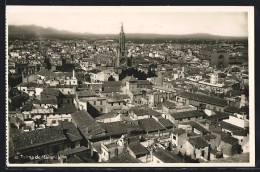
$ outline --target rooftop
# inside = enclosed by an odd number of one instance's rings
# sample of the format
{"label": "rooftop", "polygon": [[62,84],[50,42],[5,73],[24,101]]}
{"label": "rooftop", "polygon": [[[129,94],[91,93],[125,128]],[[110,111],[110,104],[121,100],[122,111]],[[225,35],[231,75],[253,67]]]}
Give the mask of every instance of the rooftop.
{"label": "rooftop", "polygon": [[153,131],[164,130],[166,129],[153,118],[145,118],[147,119],[143,119],[139,120],[139,125],[143,128],[145,128],[143,129],[147,132]]}
{"label": "rooftop", "polygon": [[192,145],[196,148],[200,149],[201,148],[207,147],[208,145],[208,143],[201,137],[192,137],[187,140],[190,142],[191,146]]}
{"label": "rooftop", "polygon": [[106,135],[108,136],[119,135],[127,134],[129,132],[134,131],[138,132],[142,132],[143,130],[139,125],[132,123],[127,123],[119,121],[118,122],[106,123],[102,123],[100,124],[105,131],[106,131]]}
{"label": "rooftop", "polygon": [[165,163],[183,163],[183,160],[178,156],[166,150],[163,150],[161,149],[157,151],[152,154],[157,157],[159,159]]}
{"label": "rooftop", "polygon": [[215,131],[213,132],[221,136],[221,140],[226,143],[233,145],[237,145],[238,143],[238,139],[235,138],[230,136],[230,134],[220,131]]}
{"label": "rooftop", "polygon": [[39,130],[35,130],[27,132],[25,132],[13,135],[11,134],[12,139],[14,144],[15,150],[19,150],[29,148],[36,146],[52,143],[56,142],[57,141],[66,140],[66,138],[61,127],[57,126],[53,127],[50,127]]}
{"label": "rooftop", "polygon": [[175,103],[170,101],[167,101],[163,103],[163,107],[164,106],[169,109],[175,109],[176,108],[176,104]]}
{"label": "rooftop", "polygon": [[193,117],[206,116],[206,114],[204,112],[196,110],[194,110],[192,111],[178,112],[170,114],[175,120],[178,119],[191,118]]}
{"label": "rooftop", "polygon": [[188,124],[193,128],[197,129],[198,130],[204,134],[206,134],[210,132],[205,128],[201,126],[201,125],[194,121],[191,121],[186,124]]}
{"label": "rooftop", "polygon": [[57,100],[55,99],[42,99],[40,100],[33,100],[33,104],[52,104],[52,105],[56,104],[57,106]]}
{"label": "rooftop", "polygon": [[54,113],[59,114],[68,114],[76,112],[77,110],[74,104],[70,105],[71,104],[66,105],[68,104],[64,104],[62,107],[55,109]]}
{"label": "rooftop", "polygon": [[163,127],[167,128],[171,127],[175,127],[173,123],[169,120],[164,118],[159,118],[158,121]]}
{"label": "rooftop", "polygon": [[72,120],[74,124],[75,125],[76,125],[84,136],[88,139],[90,139],[98,137],[105,136],[105,130],[99,125],[101,124],[96,123],[93,117],[85,110],[82,110],[71,114]]}
{"label": "rooftop", "polygon": [[75,126],[72,122],[67,122],[61,121],[61,124],[60,124],[63,129],[65,130],[65,134],[69,139],[71,142],[78,141],[82,139],[82,137]]}
{"label": "rooftop", "polygon": [[183,92],[178,95],[180,96],[191,100],[198,101],[205,103],[211,104],[223,107],[228,105],[226,100],[225,100],[218,98],[207,96],[206,95],[198,94],[187,92]]}
{"label": "rooftop", "polygon": [[141,163],[141,161],[135,158],[130,155],[128,150],[125,150],[125,151],[116,157],[112,158],[106,162],[110,163]]}
{"label": "rooftop", "polygon": [[175,135],[181,135],[186,133],[186,131],[185,130],[181,128],[179,128],[175,129],[172,133]]}
{"label": "rooftop", "polygon": [[228,123],[224,121],[220,121],[222,122],[218,122],[220,123],[222,128],[229,130],[232,132],[233,132],[234,135],[244,136],[248,136],[247,135],[249,132],[249,130],[242,128],[232,124]]}
{"label": "rooftop", "polygon": [[129,148],[136,156],[148,154],[149,152],[142,144],[138,143],[133,143],[128,145]]}
{"label": "rooftop", "polygon": [[206,115],[206,119],[210,120],[211,121],[219,121],[224,119],[228,119],[230,114],[229,113],[221,112],[215,112],[216,114],[215,115],[207,116]]}

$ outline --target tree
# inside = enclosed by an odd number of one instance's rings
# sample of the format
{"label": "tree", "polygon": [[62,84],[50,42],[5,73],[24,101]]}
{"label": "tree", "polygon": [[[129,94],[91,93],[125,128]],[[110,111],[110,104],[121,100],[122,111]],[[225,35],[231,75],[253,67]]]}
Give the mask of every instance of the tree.
{"label": "tree", "polygon": [[111,74],[110,77],[109,76],[108,81],[115,81],[115,79]]}

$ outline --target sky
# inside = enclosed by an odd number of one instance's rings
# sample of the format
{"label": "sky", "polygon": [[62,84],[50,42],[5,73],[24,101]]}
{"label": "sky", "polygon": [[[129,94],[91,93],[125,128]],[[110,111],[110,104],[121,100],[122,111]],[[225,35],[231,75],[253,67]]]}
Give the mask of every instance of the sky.
{"label": "sky", "polygon": [[168,34],[182,34],[203,33],[207,33],[215,35],[232,36],[248,36],[248,9],[239,7],[211,7],[171,7],[167,6],[161,7],[132,7],[118,6],[116,7],[74,6],[6,6],[7,24],[10,25],[35,25],[45,27],[51,27],[60,30],[65,30],[75,32],[86,33],[84,32],[99,34],[118,34],[120,30],[121,24],[123,22],[125,33],[145,33]]}

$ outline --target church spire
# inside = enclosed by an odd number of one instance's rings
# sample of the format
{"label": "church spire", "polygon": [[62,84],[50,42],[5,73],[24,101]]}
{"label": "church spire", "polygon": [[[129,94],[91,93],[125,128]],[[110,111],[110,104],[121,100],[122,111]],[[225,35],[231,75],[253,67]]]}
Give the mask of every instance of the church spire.
{"label": "church spire", "polygon": [[121,25],[121,30],[119,36],[119,48],[121,53],[123,53],[125,50],[125,35],[123,27],[123,21]]}
{"label": "church spire", "polygon": [[123,27],[123,21],[121,24],[121,33],[123,33],[124,32]]}

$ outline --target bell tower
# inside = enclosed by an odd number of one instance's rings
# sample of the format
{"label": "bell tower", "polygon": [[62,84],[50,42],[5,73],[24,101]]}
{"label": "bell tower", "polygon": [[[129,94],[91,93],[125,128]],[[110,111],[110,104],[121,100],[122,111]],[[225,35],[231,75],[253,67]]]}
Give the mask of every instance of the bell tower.
{"label": "bell tower", "polygon": [[123,23],[122,22],[121,29],[119,36],[119,49],[121,56],[124,55],[125,49],[126,51],[125,46],[125,35],[123,27]]}
{"label": "bell tower", "polygon": [[119,39],[117,49],[116,61],[115,66],[118,67],[124,67],[131,66],[130,60],[127,56],[127,53],[125,43],[125,35],[123,25],[123,24],[122,22],[121,29],[119,35]]}

